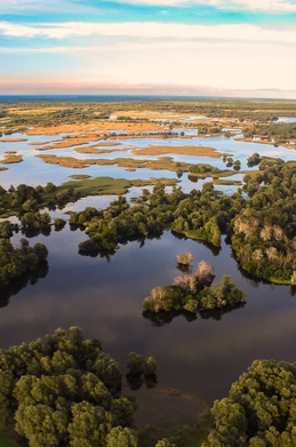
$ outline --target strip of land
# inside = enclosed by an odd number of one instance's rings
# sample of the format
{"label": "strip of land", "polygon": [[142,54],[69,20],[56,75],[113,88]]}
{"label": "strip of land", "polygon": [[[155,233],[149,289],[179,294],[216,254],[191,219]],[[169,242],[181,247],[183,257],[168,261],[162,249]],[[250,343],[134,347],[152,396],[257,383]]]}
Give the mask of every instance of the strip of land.
{"label": "strip of land", "polygon": [[213,168],[212,166],[207,164],[201,165],[204,169],[197,173],[192,173],[191,171],[198,165],[182,162],[176,162],[170,157],[160,157],[156,160],[145,160],[129,158],[101,159],[92,159],[82,160],[71,157],[58,157],[55,155],[37,155],[36,157],[41,158],[46,163],[55,164],[64,167],[70,167],[79,169],[86,168],[91,165],[106,166],[110,166],[115,165],[119,167],[130,168],[144,168],[154,170],[167,170],[175,172],[190,172],[190,175],[193,175],[199,178],[213,177],[212,178],[227,177],[238,174],[237,172],[232,170],[221,170]]}
{"label": "strip of land", "polygon": [[8,164],[19,163],[23,161],[23,159],[22,155],[16,155],[15,153],[11,153],[14,151],[10,152],[8,152],[4,154],[4,158],[1,160],[0,161],[1,164]]}
{"label": "strip of land", "polygon": [[[179,154],[199,156],[204,156],[212,158],[221,158],[222,154],[215,149],[210,147],[194,146],[155,146],[151,145],[147,147],[142,149],[134,149],[130,152],[137,155],[155,155],[168,154],[170,153],[175,154]],[[227,154],[225,155],[229,156],[232,154]]]}

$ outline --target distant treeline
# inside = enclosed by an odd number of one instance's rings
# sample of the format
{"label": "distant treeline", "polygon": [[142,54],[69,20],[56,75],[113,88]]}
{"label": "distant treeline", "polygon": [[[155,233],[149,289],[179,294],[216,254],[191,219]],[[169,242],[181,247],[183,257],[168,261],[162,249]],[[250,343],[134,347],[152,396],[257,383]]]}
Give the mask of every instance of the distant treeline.
{"label": "distant treeline", "polygon": [[269,141],[273,141],[275,144],[279,144],[289,142],[292,140],[296,139],[296,123],[271,123],[266,125],[259,125],[259,124],[244,128],[243,131],[244,136],[248,138],[259,137],[263,138]]}
{"label": "distant treeline", "polygon": [[127,112],[131,110],[138,112],[148,111],[153,112],[163,112],[189,114],[205,116],[212,118],[231,118],[241,120],[239,121],[249,120],[265,122],[270,121],[274,121],[281,117],[296,117],[296,103],[291,101],[214,99],[216,100],[207,99],[193,100],[189,99],[187,100],[160,100],[150,101],[139,100],[124,102],[84,102],[64,102],[51,104],[47,102],[24,103],[13,105],[2,104],[0,107],[0,118],[7,118],[11,121],[6,123],[6,127],[51,126],[61,123],[73,124],[79,122],[88,122],[95,119],[108,119],[113,113],[118,113],[121,119],[129,121],[130,117],[120,116],[120,112]]}

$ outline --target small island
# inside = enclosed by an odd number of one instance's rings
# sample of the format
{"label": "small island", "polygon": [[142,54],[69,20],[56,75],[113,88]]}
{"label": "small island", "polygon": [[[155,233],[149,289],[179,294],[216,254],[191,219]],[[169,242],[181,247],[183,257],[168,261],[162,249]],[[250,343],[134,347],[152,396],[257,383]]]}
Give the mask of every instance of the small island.
{"label": "small island", "polygon": [[173,285],[164,287],[157,287],[152,289],[150,297],[145,298],[143,305],[144,311],[157,312],[163,310],[168,312],[174,310],[178,311],[182,309],[193,313],[200,312],[204,310],[209,310],[220,309],[227,306],[233,306],[245,302],[246,298],[246,294],[239,289],[235,288],[235,284],[230,275],[224,275],[220,285],[214,284],[213,266],[205,261],[201,261],[198,265],[198,269],[192,273],[188,273],[175,277]]}

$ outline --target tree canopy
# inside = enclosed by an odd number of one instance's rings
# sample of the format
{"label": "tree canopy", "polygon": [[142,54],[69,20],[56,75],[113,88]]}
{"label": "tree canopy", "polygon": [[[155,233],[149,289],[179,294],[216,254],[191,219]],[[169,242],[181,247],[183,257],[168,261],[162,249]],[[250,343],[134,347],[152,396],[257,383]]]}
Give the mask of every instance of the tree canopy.
{"label": "tree canopy", "polygon": [[211,411],[215,418],[215,427],[211,432],[208,438],[208,442],[203,444],[203,447],[293,447],[296,443],[296,364],[264,360],[255,360],[247,373],[243,373],[237,382],[232,385],[229,397],[215,402]]}
{"label": "tree canopy", "polygon": [[[102,352],[100,342],[95,339],[91,340],[85,339],[81,329],[73,327],[66,331],[60,328],[52,335],[47,336],[45,341],[38,339],[37,341],[0,351],[0,419],[8,424],[16,421],[16,432],[22,437],[27,439],[30,447],[60,447],[68,445],[75,447],[105,447],[108,433],[112,433],[110,445],[122,445],[116,441],[112,428],[120,426],[124,428],[130,424],[135,407],[134,402],[121,395],[120,391],[122,374],[120,365],[108,355]],[[129,433],[124,431],[127,437]]]}

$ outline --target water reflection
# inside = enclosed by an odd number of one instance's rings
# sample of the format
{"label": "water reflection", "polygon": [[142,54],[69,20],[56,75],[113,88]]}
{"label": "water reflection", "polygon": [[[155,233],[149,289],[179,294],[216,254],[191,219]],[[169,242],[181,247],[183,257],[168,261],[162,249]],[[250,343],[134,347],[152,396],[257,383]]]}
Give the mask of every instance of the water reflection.
{"label": "water reflection", "polygon": [[166,311],[160,311],[156,313],[155,312],[145,311],[141,314],[144,318],[150,320],[153,326],[157,327],[161,327],[172,322],[176,317],[183,316],[187,322],[192,322],[198,320],[198,315],[202,319],[213,319],[217,321],[221,320],[222,316],[236,310],[244,307],[247,303],[242,303],[231,306],[226,306],[220,309],[210,309],[201,311],[197,314],[185,310],[165,312]]}
{"label": "water reflection", "polygon": [[[202,245],[210,250],[214,256],[218,256],[220,252],[221,248],[221,246],[219,247],[217,247],[206,241],[200,240],[194,240],[195,243],[202,244]],[[174,232],[176,231],[171,231],[172,235],[177,239],[182,240],[189,240],[194,241],[185,235],[180,233]],[[227,243],[228,243],[226,240],[224,241]]]}
{"label": "water reflection", "polygon": [[[197,393],[211,405],[212,401],[226,396],[232,383],[257,358],[272,358],[278,360],[295,361],[296,317],[295,296],[290,295],[290,287],[258,283],[242,275],[235,260],[231,255],[231,248],[223,241],[219,255],[202,243],[181,237],[164,230],[161,239],[145,239],[145,245],[139,249],[139,241],[129,242],[107,261],[100,257],[78,256],[78,244],[86,239],[83,231],[72,231],[68,225],[62,232],[52,232],[49,238],[40,233],[33,242],[45,243],[49,251],[49,271],[43,279],[32,285],[29,280],[20,287],[20,282],[10,289],[14,296],[9,305],[0,310],[0,348],[31,341],[53,332],[58,327],[69,327],[75,325],[82,327],[87,337],[100,339],[104,350],[124,366],[130,352],[138,352],[147,357],[152,356],[158,361],[158,379],[164,386]],[[213,264],[217,278],[230,273],[238,287],[247,293],[247,304],[231,312],[223,312],[222,318],[204,313],[196,316],[188,313],[177,318],[173,314],[158,315],[155,322],[142,316],[142,302],[156,283],[162,286],[170,284],[178,272],[176,265],[176,254],[192,252],[194,265],[202,260]],[[23,236],[18,234],[13,237],[14,242]]]}
{"label": "water reflection", "polygon": [[142,374],[132,374],[128,373],[125,377],[126,377],[126,381],[130,389],[130,390],[135,391],[141,389],[141,387],[145,384],[148,390],[156,387],[157,383],[158,383],[157,376],[154,374],[147,376],[142,376]]}
{"label": "water reflection", "polygon": [[[83,244],[80,244],[79,249],[79,255],[86,256],[97,257],[99,254],[101,258],[105,258],[109,263],[111,258],[116,252],[116,249],[103,249],[99,246],[97,246],[95,242],[93,243],[88,243],[87,239]],[[155,239],[160,240],[163,234],[163,231],[155,231],[149,233],[146,237],[142,236],[138,237],[139,236],[125,238],[123,237],[120,238],[120,245],[124,246],[131,242],[137,241],[139,244],[139,248],[143,248],[145,244],[145,240],[150,240]],[[70,225],[73,227],[75,225]]]}
{"label": "water reflection", "polygon": [[29,285],[35,285],[38,281],[38,280],[46,277],[49,271],[48,261],[44,261],[39,264],[37,268],[32,271],[28,271],[21,276],[16,279],[8,286],[4,288],[0,289],[0,307],[2,308],[7,306],[11,297],[17,295],[21,290],[25,288]]}
{"label": "water reflection", "polygon": [[21,230],[21,232],[25,237],[30,239],[31,238],[37,237],[38,235],[42,235],[46,237],[50,236],[52,229],[53,228],[49,225],[48,225],[41,228],[37,229],[30,227],[23,227]]}
{"label": "water reflection", "polygon": [[156,327],[161,327],[172,322],[176,317],[183,316],[186,320],[188,322],[192,322],[196,320],[197,320],[197,316],[195,313],[187,312],[183,310],[179,310],[181,311],[168,311],[170,312],[160,311],[156,313],[147,311],[143,311],[142,315],[145,319],[150,320],[153,326]]}

